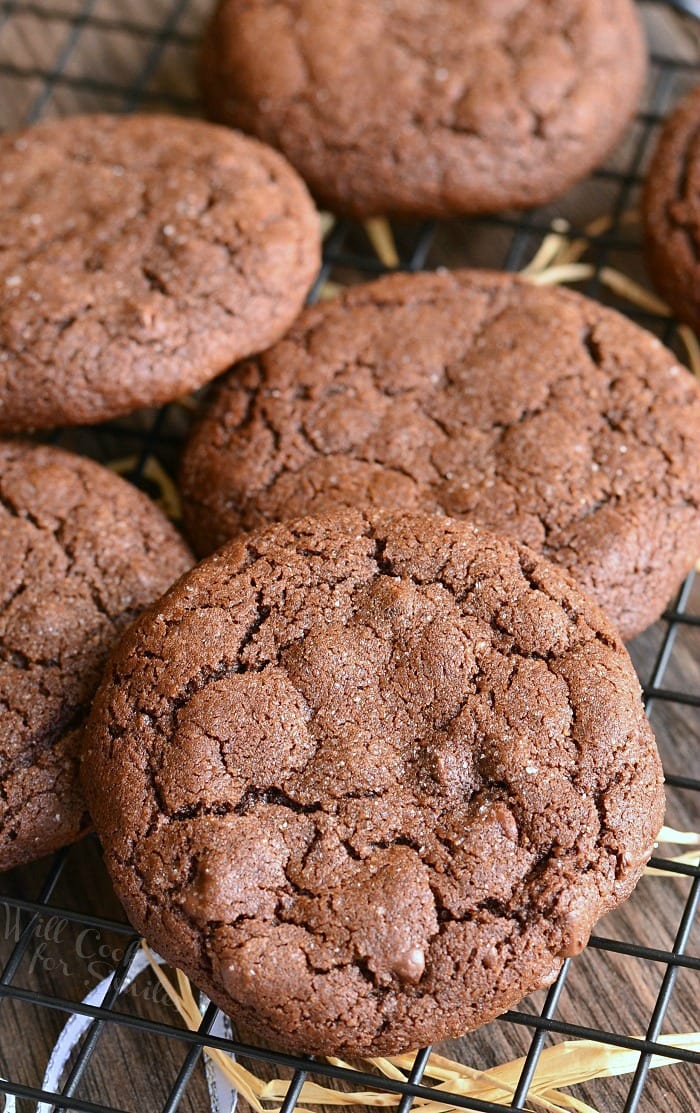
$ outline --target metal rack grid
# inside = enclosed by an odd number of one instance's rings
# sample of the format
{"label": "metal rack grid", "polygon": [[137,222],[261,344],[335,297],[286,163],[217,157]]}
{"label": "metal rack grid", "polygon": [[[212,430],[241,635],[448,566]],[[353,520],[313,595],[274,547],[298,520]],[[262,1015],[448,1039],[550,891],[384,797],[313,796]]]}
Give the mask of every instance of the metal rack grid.
{"label": "metal rack grid", "polygon": [[[304,1079],[400,1095],[399,1113],[408,1113],[414,1098],[445,1098],[423,1079],[429,1049],[418,1052],[407,1082],[381,1078],[366,1065],[352,1070],[210,1035],[217,1009],[207,1008],[198,1033],[183,1029],[165,1003],[142,994],[125,1005],[120,993],[140,943],[122,916],[106,881],[95,840],[88,839],[45,862],[0,877],[0,1094],[14,1095],[19,1110],[47,1107],[109,1113],[208,1108],[199,1066],[206,1046],[231,1051],[258,1071],[283,1075],[292,1081],[281,1113],[293,1113]],[[700,1054],[659,1043],[660,1034],[697,1015],[700,927],[695,918],[700,895],[700,868],[657,857],[651,863],[666,876],[644,879],[627,907],[605,920],[580,959],[566,962],[555,985],[481,1030],[450,1045],[449,1055],[480,1069],[521,1053],[525,1060],[509,1109],[526,1113],[528,1090],[544,1046],[563,1037],[588,1039],[640,1053],[635,1071],[624,1078],[577,1089],[575,1093],[607,1113],[648,1109],[687,1110],[700,1105]],[[190,75],[199,29],[208,7],[206,0],[57,0],[0,0],[0,123],[8,128],[66,112],[163,108],[185,113],[198,112]],[[638,236],[627,222],[658,122],[683,89],[700,79],[700,35],[684,38],[668,4],[645,0],[638,5],[655,32],[671,33],[674,46],[653,54],[647,101],[616,158],[559,205],[530,214],[437,224],[400,225],[394,229],[403,269],[465,264],[521,269],[549,231],[552,215],[569,215],[573,236],[586,238],[595,273],[583,291],[616,304],[602,281],[602,267],[612,264],[634,276],[640,269]],[[697,776],[700,730],[700,593],[690,577],[661,622],[631,646],[667,770],[669,819],[676,827],[700,826],[700,781]],[[54,440],[100,458],[131,457],[130,479],[149,489],[145,463],[153,455],[172,471],[188,419],[172,406],[88,430],[58,432]],[[326,239],[324,263],[312,296],[330,278],[347,282],[383,272],[362,227],[337,222]],[[57,1092],[42,1089],[43,1066],[56,1036],[70,1014],[91,1020]],[[675,328],[665,317],[618,305],[681,352]],[[109,982],[102,1004],[82,1004],[83,992],[106,972]],[[494,1111],[504,1106],[452,1095],[449,1102],[464,1109]],[[611,225],[597,236],[585,232],[586,218],[608,212]],[[680,1062],[651,1073],[652,1056]]]}

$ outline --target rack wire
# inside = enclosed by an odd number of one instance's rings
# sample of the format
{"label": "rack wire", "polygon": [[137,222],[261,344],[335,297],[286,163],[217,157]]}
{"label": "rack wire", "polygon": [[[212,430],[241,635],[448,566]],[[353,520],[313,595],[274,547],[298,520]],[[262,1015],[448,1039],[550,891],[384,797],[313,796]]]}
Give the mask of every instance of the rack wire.
{"label": "rack wire", "polygon": [[[0,877],[0,1095],[13,1095],[18,1111],[55,1108],[101,1113],[201,1110],[209,1107],[201,1066],[205,1047],[227,1050],[259,1072],[292,1080],[281,1113],[293,1113],[306,1078],[343,1088],[367,1088],[400,1097],[399,1113],[408,1113],[415,1099],[445,1099],[424,1078],[429,1048],[418,1051],[407,1082],[378,1077],[366,1064],[354,1070],[212,1035],[218,1010],[209,1005],[197,1033],[185,1030],[152,981],[137,993],[121,994],[140,945],[111,892],[95,840],[90,838],[46,860]],[[480,1069],[521,1054],[525,1059],[509,1109],[526,1113],[530,1086],[543,1048],[560,1038],[593,1040],[640,1054],[634,1074],[577,1088],[576,1095],[608,1113],[632,1113],[657,1106],[673,1113],[700,1107],[700,1054],[659,1043],[661,1033],[696,1027],[700,954],[700,868],[658,857],[651,861],[663,876],[644,878],[628,905],[605,919],[582,956],[566,962],[555,984],[484,1028],[448,1045],[451,1056]],[[0,126],[14,127],[74,111],[158,109],[197,114],[198,108],[192,73],[199,33],[209,5],[203,0],[57,0],[0,0]],[[595,274],[581,289],[621,308],[682,352],[674,325],[667,319],[616,301],[601,281],[601,268],[611,264],[637,278],[641,273],[638,233],[624,215],[633,207],[658,124],[674,101],[700,78],[700,35],[665,3],[645,0],[638,5],[656,41],[645,104],[622,146],[608,164],[556,205],[529,214],[393,227],[403,270],[472,264],[519,270],[533,255],[557,215],[569,218],[572,236],[586,238]],[[700,827],[698,752],[700,737],[700,594],[691,575],[661,621],[631,646],[665,765],[669,822],[678,828]],[[60,431],[55,441],[101,459],[130,458],[129,478],[151,492],[147,463],[152,456],[172,472],[189,415],[176,405],[91,429]],[[317,297],[327,279],[348,283],[383,272],[363,227],[340,220],[326,238],[323,266],[311,296]],[[43,1089],[45,1064],[62,1026],[71,1015],[90,1021],[57,1089]],[[455,1107],[492,1113],[504,1106],[452,1095]],[[585,232],[588,218],[609,213],[611,225],[598,236]],[[84,1003],[85,992],[106,978],[107,991],[101,1003]],[[672,1059],[678,1064],[651,1071],[651,1065]]]}

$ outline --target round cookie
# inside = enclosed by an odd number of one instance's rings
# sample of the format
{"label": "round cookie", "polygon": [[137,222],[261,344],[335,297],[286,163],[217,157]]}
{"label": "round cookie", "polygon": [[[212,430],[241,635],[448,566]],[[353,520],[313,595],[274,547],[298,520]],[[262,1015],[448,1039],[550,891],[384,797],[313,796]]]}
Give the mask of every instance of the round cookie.
{"label": "round cookie", "polygon": [[0,585],[0,870],[28,862],[77,839],[90,825],[78,779],[78,762],[84,722],[108,652],[128,623],[192,564],[191,555],[175,529],[143,493],[97,464],[56,448],[0,441],[0,556],[3,564]]}
{"label": "round cookie", "polygon": [[205,37],[200,79],[206,106],[214,118],[250,132],[279,148],[300,172],[321,204],[335,211],[361,217],[384,213],[438,216],[533,206],[554,199],[601,162],[618,140],[638,104],[645,72],[646,51],[634,4],[627,0],[395,0],[390,4],[374,0],[220,0]]}
{"label": "round cookie", "polygon": [[662,772],[630,659],[609,621],[561,571],[523,547],[443,516],[344,513],[277,525],[234,541],[193,570],[129,630],[111,659],[88,722],[82,770],[88,800],[117,891],[135,928],[238,1021],[277,1046],[294,1051],[368,1056],[403,1051],[472,1029],[554,979],[565,957],[581,951],[597,918],[629,896],[647,861],[664,813]]}
{"label": "round cookie", "polygon": [[7,432],[101,421],[149,405],[168,401],[203,384],[241,357],[262,349],[281,336],[301,308],[318,266],[320,237],[317,215],[303,183],[279,155],[254,140],[201,121],[164,116],[97,116],[73,117],[0,137],[0,430]]}
{"label": "round cookie", "polygon": [[436,511],[469,518],[481,526],[514,537],[567,568],[629,638],[656,619],[700,551],[700,392],[694,379],[655,338],[615,312],[573,292],[534,286],[514,276],[478,271],[393,276],[346,291],[340,298],[309,308],[283,340],[265,354],[233,371],[194,431],[180,469],[186,522],[195,547],[204,554],[237,533],[269,521],[325,512],[339,505]]}
{"label": "round cookie", "polygon": [[687,96],[665,122],[646,176],[641,207],[648,267],[655,284],[679,317],[696,330],[700,330],[700,85]]}

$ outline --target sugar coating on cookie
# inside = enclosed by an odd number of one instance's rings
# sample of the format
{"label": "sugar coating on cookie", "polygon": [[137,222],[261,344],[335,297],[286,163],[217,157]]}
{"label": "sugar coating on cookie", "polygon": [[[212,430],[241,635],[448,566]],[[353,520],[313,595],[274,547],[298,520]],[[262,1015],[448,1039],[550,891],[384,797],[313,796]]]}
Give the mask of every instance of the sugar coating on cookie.
{"label": "sugar coating on cookie", "polygon": [[213,118],[241,128],[279,148],[299,171],[321,203],[336,211],[362,216],[389,213],[440,215],[532,206],[553,199],[596,166],[616,143],[638,104],[646,66],[645,42],[631,0],[395,0],[391,4],[368,0],[220,0],[204,39],[200,80],[206,105]]}
{"label": "sugar coating on cookie", "polygon": [[554,979],[565,957],[581,951],[597,918],[629,895],[647,859],[663,816],[662,772],[630,659],[608,619],[560,571],[528,550],[459,521],[430,516],[347,513],[272,526],[234,542],[200,564],[127,633],[113,657],[95,702],[86,737],[82,777],[110,873],[133,925],[238,1022],[279,1047],[301,1052],[372,1055],[406,1050],[472,1029]]}
{"label": "sugar coating on cookie", "polygon": [[700,552],[700,390],[690,374],[656,338],[608,308],[567,290],[538,288],[514,276],[478,271],[393,277],[350,289],[339,298],[308,309],[284,339],[264,355],[233,370],[195,431],[184,455],[181,476],[186,522],[195,548],[204,554],[237,533],[270,521],[326,511],[339,505],[441,511],[522,541],[568,569],[629,637],[656,619]]}
{"label": "sugar coating on cookie", "polygon": [[97,464],[55,448],[0,441],[0,819],[0,870],[30,861],[77,839],[87,828],[89,820],[78,780],[79,751],[85,718],[108,653],[127,624],[192,565],[192,557],[175,529],[143,493]]}
{"label": "sugar coating on cookie", "polygon": [[646,175],[641,207],[648,267],[653,281],[678,316],[696,330],[700,330],[700,88],[696,88],[681,101],[665,122]]}
{"label": "sugar coating on cookie", "polygon": [[203,384],[242,356],[261,350],[280,336],[299,311],[320,262],[318,217],[302,181],[277,153],[251,139],[202,121],[154,115],[117,116],[95,115],[52,122],[0,137],[0,430],[7,432],[93,422],[170,400]]}

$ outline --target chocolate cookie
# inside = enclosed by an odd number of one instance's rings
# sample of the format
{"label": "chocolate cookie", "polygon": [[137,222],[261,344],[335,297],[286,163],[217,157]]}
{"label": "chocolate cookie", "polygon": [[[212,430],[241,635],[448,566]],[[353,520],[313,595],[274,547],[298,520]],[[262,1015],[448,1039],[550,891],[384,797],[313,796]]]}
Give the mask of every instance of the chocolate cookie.
{"label": "chocolate cookie", "polygon": [[525,548],[444,516],[344,513],[269,527],[230,544],[196,568],[131,628],[113,656],[89,718],[83,761],[84,786],[114,884],[135,927],[232,1016],[278,1046],[300,1052],[371,1055],[397,1052],[467,1031],[555,978],[564,957],[581,951],[597,918],[629,896],[651,851],[664,811],[661,768],[630,660],[611,624],[563,573]]}
{"label": "chocolate cookie", "polygon": [[685,98],[665,123],[646,177],[642,203],[642,213],[647,261],[653,280],[679,317],[696,330],[700,330],[700,86]]}
{"label": "chocolate cookie", "polygon": [[480,212],[530,206],[553,199],[601,162],[620,137],[639,100],[646,66],[645,45],[631,0],[401,0],[389,4],[374,0],[220,0],[205,38],[200,75],[205,102],[212,117],[258,136],[284,152],[322,204],[336,211],[362,217],[380,213],[439,215]]}
{"label": "chocolate cookie", "polygon": [[302,182],[278,154],[250,139],[200,121],[163,116],[102,116],[80,116],[0,137],[0,430],[11,431],[92,422],[172,399],[203,384],[238,359],[266,347],[284,332],[300,309],[320,261],[318,218]]}
{"label": "chocolate cookie", "polygon": [[55,448],[0,441],[0,718],[0,870],[26,862],[77,839],[89,823],[78,781],[78,760],[84,722],[106,658],[122,629],[192,564],[191,555],[173,527],[140,491],[95,463]]}
{"label": "chocolate cookie", "polygon": [[480,271],[396,276],[348,290],[339,299],[309,308],[279,345],[233,371],[194,432],[184,457],[181,478],[189,534],[200,552],[210,551],[229,537],[267,521],[325,512],[339,505],[438,511],[462,517],[526,543],[568,569],[629,637],[654,621],[700,552],[700,393],[694,379],[658,340],[613,311],[570,291],[535,287],[515,277]]}

